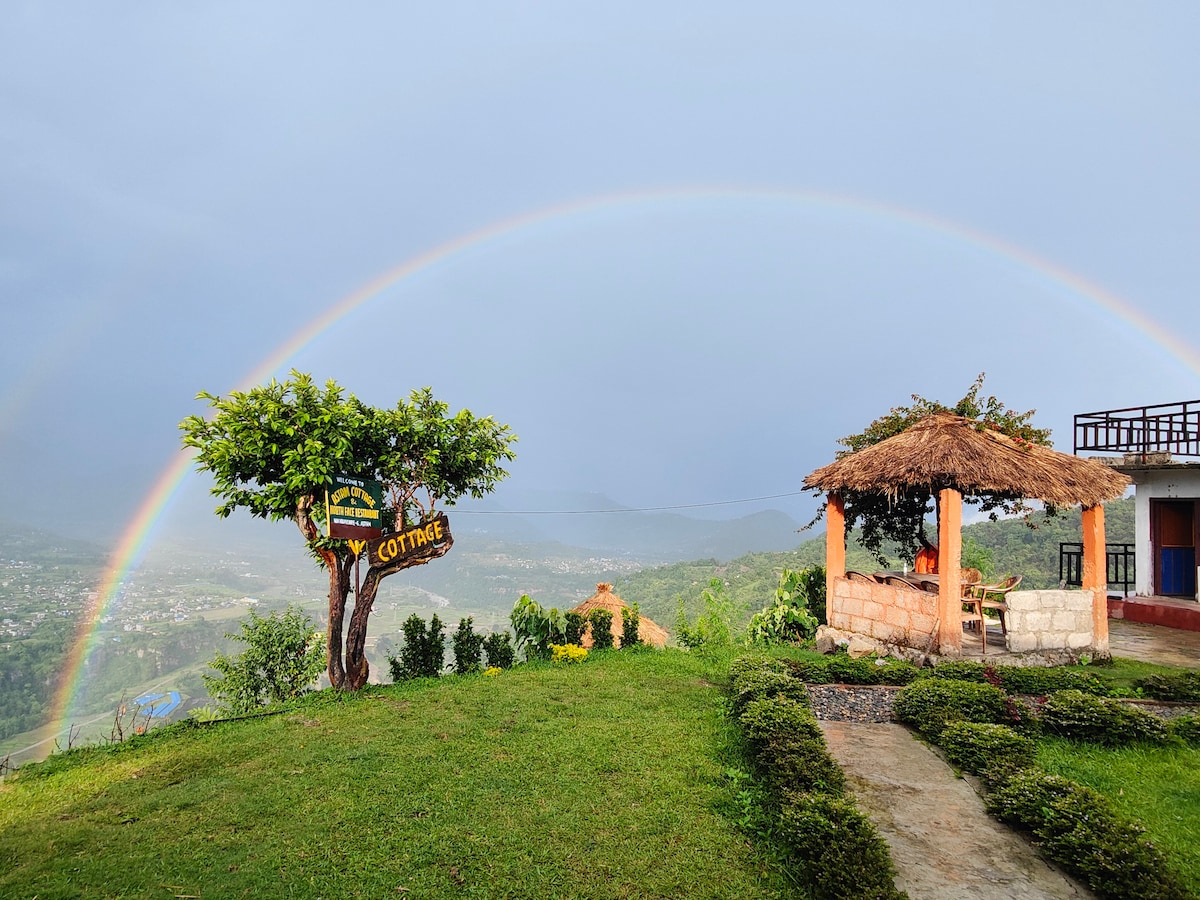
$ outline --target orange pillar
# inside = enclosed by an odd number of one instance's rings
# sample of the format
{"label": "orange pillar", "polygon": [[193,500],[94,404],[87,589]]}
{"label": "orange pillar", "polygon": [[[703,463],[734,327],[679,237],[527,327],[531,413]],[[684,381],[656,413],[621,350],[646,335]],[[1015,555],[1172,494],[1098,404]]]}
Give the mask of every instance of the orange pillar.
{"label": "orange pillar", "polygon": [[827,577],[826,592],[826,621],[831,623],[833,614],[833,580],[845,576],[846,547],[845,542],[845,518],[844,499],[840,494],[830,493],[828,497],[826,512],[827,527],[826,538],[826,573]]}
{"label": "orange pillar", "polygon": [[1093,593],[1093,647],[1100,656],[1109,656],[1107,592],[1106,542],[1103,505],[1095,505],[1082,510],[1083,554],[1082,588]]}
{"label": "orange pillar", "polygon": [[939,620],[937,639],[939,653],[945,655],[960,655],[962,647],[961,559],[962,539],[962,495],[955,489],[944,489],[939,494],[940,511],[938,560],[939,588],[938,612]]}

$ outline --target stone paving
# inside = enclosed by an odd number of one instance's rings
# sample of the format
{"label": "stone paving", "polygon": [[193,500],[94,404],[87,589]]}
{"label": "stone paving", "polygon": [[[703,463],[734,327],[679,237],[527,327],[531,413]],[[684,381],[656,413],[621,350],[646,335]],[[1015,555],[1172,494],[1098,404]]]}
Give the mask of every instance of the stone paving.
{"label": "stone paving", "polygon": [[1200,632],[1171,628],[1119,619],[1109,619],[1109,644],[1112,655],[1168,665],[1200,668]]}
{"label": "stone paving", "polygon": [[1094,898],[1093,894],[1044,860],[1028,841],[989,816],[978,793],[966,779],[956,777],[946,762],[901,725],[821,722],[829,750],[846,773],[848,785],[857,802],[887,842],[898,873],[895,884],[915,900],[1058,900],[1062,898]]}

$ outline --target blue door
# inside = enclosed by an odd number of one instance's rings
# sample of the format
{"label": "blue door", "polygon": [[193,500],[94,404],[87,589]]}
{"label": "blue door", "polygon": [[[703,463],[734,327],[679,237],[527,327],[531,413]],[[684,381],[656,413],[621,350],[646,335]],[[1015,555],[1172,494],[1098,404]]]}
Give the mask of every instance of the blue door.
{"label": "blue door", "polygon": [[1161,552],[1162,584],[1159,593],[1166,595],[1183,595],[1195,597],[1196,592],[1196,559],[1194,547],[1164,547]]}

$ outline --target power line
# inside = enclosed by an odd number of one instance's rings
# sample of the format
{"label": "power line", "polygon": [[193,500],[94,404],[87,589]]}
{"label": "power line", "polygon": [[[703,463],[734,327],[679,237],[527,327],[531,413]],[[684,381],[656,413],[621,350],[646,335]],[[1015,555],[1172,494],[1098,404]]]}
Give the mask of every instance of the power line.
{"label": "power line", "polygon": [[804,492],[798,491],[758,497],[690,504],[636,508],[620,508],[581,510],[479,510],[455,509],[455,514],[488,515],[581,515],[681,510],[739,504],[797,496],[801,496]]}

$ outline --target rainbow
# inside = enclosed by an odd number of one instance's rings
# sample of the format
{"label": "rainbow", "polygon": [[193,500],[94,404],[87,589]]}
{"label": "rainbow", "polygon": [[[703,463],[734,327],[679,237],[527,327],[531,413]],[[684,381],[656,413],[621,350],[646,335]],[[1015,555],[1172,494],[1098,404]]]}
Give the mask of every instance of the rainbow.
{"label": "rainbow", "polygon": [[[848,213],[903,226],[982,251],[1057,284],[1128,322],[1195,372],[1200,373],[1200,352],[1127,302],[1077,274],[995,236],[925,213],[860,198],[814,191],[704,186],[631,191],[579,199],[530,211],[491,224],[438,245],[385,272],[330,306],[280,345],[240,381],[234,390],[247,390],[277,373],[291,357],[346,315],[403,281],[498,239],[532,233],[540,227],[609,211],[642,211],[669,204],[722,201],[782,201],[820,211]],[[164,469],[126,527],[76,631],[47,727],[54,734],[69,727],[81,677],[94,645],[96,624],[118,596],[148,547],[158,521],[190,470],[191,455],[181,451]]]}

